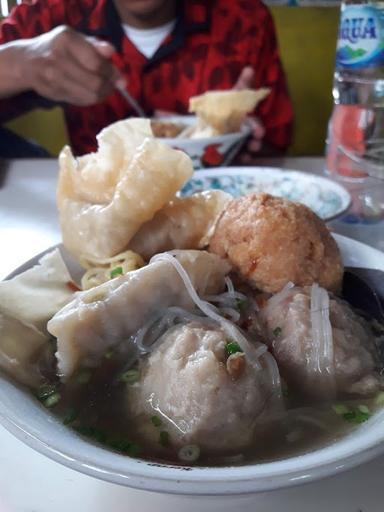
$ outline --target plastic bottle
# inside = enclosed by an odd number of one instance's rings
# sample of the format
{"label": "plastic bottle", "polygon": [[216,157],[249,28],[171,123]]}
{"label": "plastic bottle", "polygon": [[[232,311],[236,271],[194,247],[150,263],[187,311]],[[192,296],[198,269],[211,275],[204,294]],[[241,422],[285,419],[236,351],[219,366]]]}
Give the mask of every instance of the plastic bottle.
{"label": "plastic bottle", "polygon": [[366,1],[344,1],[341,5],[340,21],[336,54],[336,62],[333,87],[334,106],[328,129],[326,153],[326,171],[335,179],[341,182],[351,193],[353,202],[349,212],[336,222],[336,229],[340,232],[347,234],[355,231],[357,223],[363,240],[384,250],[384,2]]}

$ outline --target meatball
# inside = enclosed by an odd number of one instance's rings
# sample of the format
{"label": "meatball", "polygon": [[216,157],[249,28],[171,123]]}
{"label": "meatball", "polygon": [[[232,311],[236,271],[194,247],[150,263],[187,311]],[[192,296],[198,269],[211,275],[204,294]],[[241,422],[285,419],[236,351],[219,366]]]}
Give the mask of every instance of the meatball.
{"label": "meatball", "polygon": [[317,282],[324,288],[336,292],[340,289],[343,275],[343,267],[338,247],[321,219],[317,215],[304,205],[262,193],[240,197],[231,201],[219,220],[210,242],[210,251],[228,259],[244,280],[261,291],[273,293],[279,291],[289,282],[302,286]]}
{"label": "meatball", "polygon": [[162,342],[141,365],[139,381],[134,387],[130,387],[128,397],[128,410],[130,419],[141,434],[143,442],[152,449],[159,450],[159,431],[151,423],[150,418],[157,414],[161,419],[163,429],[169,433],[171,446],[176,448],[189,444],[197,444],[208,453],[230,453],[243,449],[251,442],[255,421],[263,410],[272,392],[272,385],[264,381],[264,371],[256,371],[246,360],[244,354],[234,354],[227,359],[225,352],[226,337],[222,330],[192,322],[187,324],[176,326],[166,333]]}
{"label": "meatball", "polygon": [[260,313],[266,327],[266,336],[270,341],[272,351],[284,379],[290,387],[302,395],[313,398],[332,399],[335,395],[368,396],[377,392],[381,385],[380,378],[376,370],[376,350],[371,329],[364,319],[358,316],[347,303],[334,297],[329,298],[328,312],[323,312],[328,316],[322,319],[322,326],[329,318],[331,335],[330,365],[324,356],[324,347],[316,346],[314,340],[315,321],[311,315],[311,287],[300,288],[296,287],[272,297]]}

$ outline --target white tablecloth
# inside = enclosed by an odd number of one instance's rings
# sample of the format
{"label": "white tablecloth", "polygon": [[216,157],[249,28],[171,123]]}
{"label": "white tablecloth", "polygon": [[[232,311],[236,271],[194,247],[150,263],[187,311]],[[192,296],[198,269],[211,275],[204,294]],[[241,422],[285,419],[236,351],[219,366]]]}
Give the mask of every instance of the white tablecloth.
{"label": "white tablecloth", "polygon": [[[0,427],[0,512],[120,512],[124,511],[141,512],[172,512],[182,510],[186,512],[224,512],[228,511],[293,512],[382,512],[384,508],[382,495],[384,467],[384,456],[353,470],[321,481],[289,489],[251,496],[221,499],[215,498],[194,498],[160,495],[121,487],[77,473],[58,464],[33,451]],[[0,164],[0,279],[31,257],[60,241],[55,200],[55,190],[57,175],[57,166],[54,160],[26,160]],[[264,160],[264,165],[290,168],[322,173],[323,160],[315,158],[292,159],[287,158],[276,160]],[[363,227],[355,226],[352,230],[333,221],[332,229],[377,245],[377,236],[370,240]]]}

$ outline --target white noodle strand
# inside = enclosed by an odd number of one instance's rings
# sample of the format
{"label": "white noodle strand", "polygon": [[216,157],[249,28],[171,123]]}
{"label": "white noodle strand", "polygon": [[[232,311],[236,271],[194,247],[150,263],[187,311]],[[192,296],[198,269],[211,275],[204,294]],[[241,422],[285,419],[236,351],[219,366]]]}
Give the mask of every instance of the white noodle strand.
{"label": "white noodle strand", "polygon": [[224,278],[227,289],[229,293],[233,293],[235,290],[234,291],[234,286],[232,281],[228,276],[224,276],[226,277]]}
{"label": "white noodle strand", "polygon": [[262,369],[260,364],[255,356],[255,349],[235,325],[230,322],[214,311],[213,306],[200,298],[192,284],[187,272],[177,259],[170,253],[163,253],[153,257],[151,261],[167,261],[172,264],[182,279],[191,298],[198,308],[211,318],[217,322],[227,334],[229,338],[237,342],[247,357],[251,365],[259,370]]}

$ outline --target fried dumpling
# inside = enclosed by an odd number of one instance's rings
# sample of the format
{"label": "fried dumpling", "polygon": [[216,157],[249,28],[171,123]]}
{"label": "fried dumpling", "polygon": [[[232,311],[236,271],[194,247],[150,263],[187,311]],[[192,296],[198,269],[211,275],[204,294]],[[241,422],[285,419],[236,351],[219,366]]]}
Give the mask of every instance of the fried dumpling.
{"label": "fried dumpling", "polygon": [[[144,267],[114,279],[89,290],[76,294],[73,301],[67,305],[52,318],[48,324],[48,331],[57,338],[58,346],[57,356],[59,373],[64,379],[70,376],[80,365],[91,367],[97,366],[100,360],[106,352],[131,336],[163,308],[178,306],[188,309],[192,307],[192,301],[181,279],[172,264],[167,261],[155,261]],[[223,260],[216,256],[203,251],[172,251],[188,273],[197,292],[202,295],[220,292],[224,287],[224,277],[229,271],[229,265]]]}
{"label": "fried dumpling", "polygon": [[[111,257],[126,249],[129,242],[142,224],[150,220],[156,212],[172,199],[180,188],[193,173],[192,163],[188,156],[181,151],[175,150],[153,138],[146,135],[144,129],[138,132],[132,122],[138,120],[129,120],[120,123],[125,123],[125,135],[128,139],[130,132],[134,143],[126,146],[118,142],[121,137],[115,137],[112,147],[116,147],[116,153],[122,152],[116,160],[111,159],[112,169],[104,169],[108,164],[108,151],[100,151],[101,156],[97,153],[89,156],[89,160],[76,160],[67,146],[60,154],[60,171],[57,197],[63,241],[67,249],[78,258],[94,257],[99,258]],[[95,187],[95,174],[99,160],[103,169],[102,175],[106,178]],[[101,191],[105,185],[106,195],[99,194],[99,185]],[[109,132],[108,138],[109,144],[113,137]],[[93,192],[87,192],[88,183]],[[106,135],[100,140],[105,142]]]}
{"label": "fried dumpling", "polygon": [[217,190],[211,190],[194,194],[188,197],[175,198],[155,214],[154,218],[143,225],[129,243],[129,248],[147,259],[158,253],[174,249],[200,249],[208,245],[210,237],[213,233],[217,221],[226,205],[233,198],[230,194]]}
{"label": "fried dumpling", "polygon": [[263,100],[269,93],[269,88],[262,88],[257,90],[248,89],[240,90],[214,91],[209,91],[201,95],[190,98],[189,105],[189,111],[196,114],[198,118],[200,129],[204,129],[204,126],[210,126],[216,131],[215,135],[234,132],[238,132],[247,114],[253,111],[259,102]]}
{"label": "fried dumpling", "polygon": [[117,182],[134,155],[137,148],[146,137],[153,137],[149,119],[137,119],[133,118],[128,121],[124,120],[111,124],[102,130],[97,136],[98,151],[74,159],[69,148],[64,149],[59,158],[59,163],[61,171],[61,180],[62,194],[81,201],[97,204],[103,204],[112,200]]}

